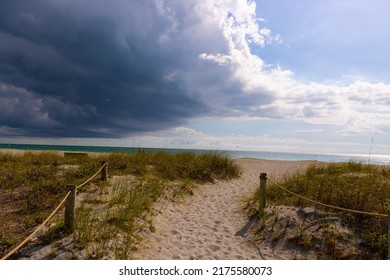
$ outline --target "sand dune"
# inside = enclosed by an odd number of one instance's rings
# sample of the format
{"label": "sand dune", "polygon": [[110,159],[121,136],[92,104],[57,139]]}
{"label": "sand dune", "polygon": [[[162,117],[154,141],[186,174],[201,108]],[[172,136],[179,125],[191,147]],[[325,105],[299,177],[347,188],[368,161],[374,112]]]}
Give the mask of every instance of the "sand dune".
{"label": "sand dune", "polygon": [[194,194],[182,203],[170,203],[160,207],[155,217],[155,232],[150,232],[145,236],[146,242],[146,247],[135,255],[136,259],[264,259],[291,259],[289,252],[281,252],[277,253],[271,248],[262,248],[261,252],[249,240],[245,234],[247,219],[240,208],[240,202],[243,197],[251,193],[259,185],[259,174],[264,171],[273,179],[288,173],[305,170],[313,162],[305,161],[276,161],[252,159],[236,159],[243,171],[241,178],[228,181],[220,181],[213,184],[202,185]]}
{"label": "sand dune", "polygon": [[[269,178],[277,178],[286,174],[304,170],[314,162],[307,161],[284,161],[249,159],[234,159],[242,168],[242,177],[228,181],[217,181],[213,183],[201,185],[195,190],[193,195],[186,197],[180,202],[160,201],[155,207],[152,218],[154,230],[142,231],[143,242],[133,258],[137,259],[154,260],[158,259],[165,260],[179,259],[188,260],[194,259],[201,260],[225,260],[286,259],[301,258],[300,253],[283,246],[273,246],[267,242],[262,242],[260,247],[251,241],[250,223],[240,207],[241,200],[253,192],[259,185],[259,175],[263,172],[267,173]],[[74,245],[71,236],[52,244],[24,249],[25,259],[67,259],[72,258],[83,259],[83,255]],[[298,219],[300,209],[292,207],[280,206],[278,211],[287,217],[296,217],[298,223],[302,222]],[[315,258],[315,256],[306,255],[306,257]],[[105,256],[110,259],[115,256]],[[273,217],[272,213],[266,214]],[[267,208],[268,212],[273,210]]]}

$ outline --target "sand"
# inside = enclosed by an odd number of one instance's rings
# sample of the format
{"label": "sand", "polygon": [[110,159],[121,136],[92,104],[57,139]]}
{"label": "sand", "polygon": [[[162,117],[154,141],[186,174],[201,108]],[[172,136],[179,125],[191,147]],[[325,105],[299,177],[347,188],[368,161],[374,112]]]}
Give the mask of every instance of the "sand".
{"label": "sand", "polygon": [[240,178],[228,181],[219,181],[213,184],[208,184],[200,186],[193,195],[181,203],[170,203],[163,206],[158,210],[154,220],[155,231],[144,235],[146,241],[145,248],[136,253],[135,258],[140,259],[220,259],[291,259],[290,252],[277,252],[271,247],[264,246],[260,250],[251,240],[247,228],[248,219],[243,212],[240,206],[243,197],[250,195],[259,184],[259,174],[264,171],[271,178],[277,178],[285,174],[304,170],[314,162],[306,161],[283,161],[248,159],[235,159],[241,167],[243,172]]}
{"label": "sand", "polygon": [[[314,162],[310,161],[285,161],[250,159],[234,159],[242,168],[242,174],[239,178],[227,181],[217,181],[213,183],[201,185],[195,189],[193,195],[187,196],[180,202],[167,201],[163,199],[156,204],[151,217],[153,225],[140,233],[143,241],[133,257],[142,260],[173,260],[177,259],[190,260],[246,260],[267,259],[271,260],[332,258],[323,251],[323,232],[324,221],[332,221],[332,229],[339,234],[341,242],[337,244],[338,256],[349,258],[356,254],[359,241],[337,222],[338,218],[321,212],[312,207],[301,209],[297,207],[279,206],[267,207],[264,225],[264,229],[259,232],[257,227],[260,223],[251,223],[242,209],[242,199],[250,195],[259,185],[259,174],[264,172],[268,174],[268,178],[277,179],[286,174],[305,171]],[[71,236],[52,244],[24,249],[26,255],[21,259],[67,259],[71,258],[82,259],[83,255],[74,245]],[[314,250],[302,250],[301,246],[294,246],[294,241],[299,243],[303,228],[304,233],[311,241],[316,246]],[[261,238],[254,242],[254,236]],[[114,256],[107,256],[103,258],[110,259]]]}

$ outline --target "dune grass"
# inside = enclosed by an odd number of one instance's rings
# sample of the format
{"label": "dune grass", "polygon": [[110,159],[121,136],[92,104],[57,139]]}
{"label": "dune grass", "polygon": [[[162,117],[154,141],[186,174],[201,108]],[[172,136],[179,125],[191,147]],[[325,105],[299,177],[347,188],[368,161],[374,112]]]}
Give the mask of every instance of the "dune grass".
{"label": "dune grass", "polygon": [[[188,152],[173,154],[164,152],[154,153],[141,152],[134,154],[117,153],[96,155],[85,157],[67,157],[55,152],[28,152],[19,154],[8,154],[0,153],[0,202],[0,213],[12,213],[0,219],[6,221],[0,225],[0,256],[6,250],[19,242],[30,232],[45,219],[52,209],[62,198],[66,192],[66,184],[73,184],[77,185],[87,179],[99,169],[103,160],[109,163],[109,176],[117,175],[121,176],[130,175],[136,178],[135,182],[117,183],[111,187],[116,191],[108,199],[104,199],[106,186],[97,177],[93,182],[101,187],[100,197],[94,200],[107,202],[109,206],[105,211],[106,219],[97,218],[92,205],[86,206],[81,205],[77,215],[75,239],[83,248],[89,242],[97,246],[88,256],[92,258],[101,258],[105,248],[113,249],[112,242],[107,241],[116,234],[121,237],[119,241],[121,249],[116,251],[115,258],[128,258],[130,254],[127,249],[132,248],[134,244],[134,232],[139,231],[144,224],[140,222],[150,210],[154,202],[163,195],[168,196],[172,200],[187,194],[191,194],[196,184],[234,178],[240,175],[240,170],[237,164],[226,155],[218,152],[199,154]],[[100,230],[93,234],[93,228]],[[96,242],[98,239],[104,243]],[[79,191],[84,192],[84,187]]]}
{"label": "dune grass", "polygon": [[140,152],[134,155],[115,153],[99,158],[108,162],[110,175],[132,175],[132,179],[123,178],[111,183],[112,185],[107,197],[108,206],[97,214],[90,208],[81,210],[84,214],[79,218],[76,227],[76,241],[83,246],[85,254],[84,258],[103,258],[126,259],[132,258],[134,252],[137,248],[140,241],[138,233],[147,229],[154,231],[153,223],[150,213],[153,208],[154,203],[162,197],[167,201],[176,201],[184,196],[192,194],[196,184],[218,180],[230,179],[240,175],[240,170],[237,164],[224,154],[216,153],[195,154],[188,152],[173,154],[161,152],[155,154]]}
{"label": "dune grass", "polygon": [[[296,193],[316,201],[335,206],[351,209],[368,212],[387,214],[390,206],[390,167],[386,166],[381,166],[369,165],[357,162],[348,162],[346,163],[318,163],[311,166],[305,172],[286,176],[278,182],[282,186]],[[364,241],[363,245],[368,253],[363,258],[383,259],[387,258],[387,219],[365,215],[356,214],[340,211],[335,211],[341,216],[343,223],[354,229],[356,232]],[[291,195],[270,183],[267,183],[267,205],[292,205],[304,207],[309,206],[314,206],[310,203]],[[251,198],[249,204],[252,204],[252,213],[256,211],[257,203],[259,195],[258,190]],[[333,211],[324,207],[323,211]]]}
{"label": "dune grass", "polygon": [[164,152],[151,153],[139,152],[135,154],[113,153],[100,158],[109,162],[111,171],[115,174],[123,174],[124,173],[136,175],[153,174],[164,179],[171,180],[183,180],[188,179],[200,183],[207,182],[211,182],[217,179],[230,179],[240,175],[240,170],[237,164],[229,158],[226,154],[218,152],[213,152],[198,154],[191,152],[183,152],[175,154]]}
{"label": "dune grass", "polygon": [[79,184],[99,168],[100,163],[94,164],[92,159],[85,159],[83,162],[81,159],[69,158],[55,152],[26,152],[22,153],[0,153],[0,221],[0,255],[11,247],[17,244],[45,219],[63,197],[66,193],[66,184]]}
{"label": "dune grass", "polygon": [[148,227],[152,227],[152,222],[148,214],[151,210],[153,205],[164,192],[168,185],[161,179],[151,175],[145,175],[133,180],[129,180],[125,178],[115,180],[110,189],[104,196],[106,198],[104,206],[98,208],[92,204],[87,205],[83,204],[77,209],[78,217],[76,217],[76,227],[74,236],[75,242],[82,252],[81,256],[85,259],[131,259],[140,242],[140,239],[137,234],[142,230]]}

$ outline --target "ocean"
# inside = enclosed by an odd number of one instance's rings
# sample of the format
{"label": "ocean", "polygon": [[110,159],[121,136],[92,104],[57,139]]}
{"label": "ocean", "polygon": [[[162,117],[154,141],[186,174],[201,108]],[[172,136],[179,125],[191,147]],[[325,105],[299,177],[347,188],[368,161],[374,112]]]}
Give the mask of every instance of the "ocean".
{"label": "ocean", "polygon": [[[328,162],[346,162],[351,161],[374,164],[385,165],[390,165],[390,155],[362,155],[320,154],[322,153],[315,154],[278,152],[260,151],[249,151],[227,150],[220,150],[219,152],[225,153],[232,158],[253,158],[275,160],[286,160],[290,161],[299,160],[308,160]],[[84,152],[99,152],[97,153],[112,152],[137,153],[140,149],[146,152],[156,152],[163,151],[171,153],[177,153],[185,151],[191,151],[197,153],[203,153],[217,150],[206,150],[194,149],[190,150],[180,149],[155,148],[131,147],[118,147],[96,146],[81,146],[59,145],[12,144],[0,144],[0,149],[34,150],[42,150],[47,151],[52,150],[61,151]]]}

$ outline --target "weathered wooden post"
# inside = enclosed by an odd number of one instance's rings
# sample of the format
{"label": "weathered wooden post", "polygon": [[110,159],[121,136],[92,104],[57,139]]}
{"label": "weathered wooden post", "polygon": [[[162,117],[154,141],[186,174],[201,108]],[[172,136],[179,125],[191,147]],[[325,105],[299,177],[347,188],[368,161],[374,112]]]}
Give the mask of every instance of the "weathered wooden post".
{"label": "weathered wooden post", "polygon": [[108,165],[106,161],[102,161],[101,163],[103,167],[101,171],[101,181],[106,181],[108,176]]}
{"label": "weathered wooden post", "polygon": [[67,185],[67,190],[71,192],[65,203],[65,207],[64,224],[65,229],[68,233],[72,233],[74,231],[75,225],[75,215],[76,195],[76,186],[74,185]]}
{"label": "weathered wooden post", "polygon": [[259,212],[262,216],[264,214],[266,203],[266,189],[267,173],[261,173],[260,176],[260,197],[259,208]]}

